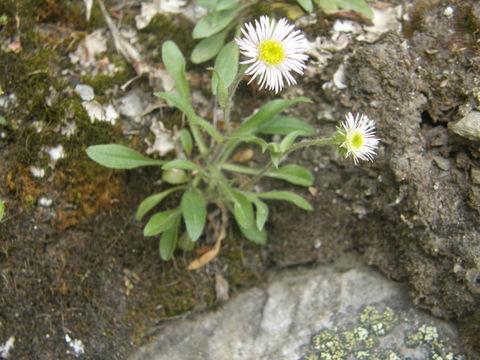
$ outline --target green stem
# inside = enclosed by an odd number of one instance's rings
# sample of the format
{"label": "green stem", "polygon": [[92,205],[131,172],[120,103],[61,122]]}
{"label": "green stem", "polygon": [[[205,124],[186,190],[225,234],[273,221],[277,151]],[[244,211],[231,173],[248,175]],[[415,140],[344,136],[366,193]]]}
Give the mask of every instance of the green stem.
{"label": "green stem", "polygon": [[[333,145],[333,138],[325,138],[322,139],[305,140],[291,146],[282,156],[282,160],[286,158],[289,154],[297,150],[310,146],[318,146]],[[272,169],[274,165],[271,159],[269,163],[268,163],[254,175],[251,179],[241,186],[241,190],[247,190],[260,179],[268,173]]]}
{"label": "green stem", "polygon": [[206,154],[208,151],[208,150],[204,141],[199,131],[197,126],[193,124],[189,121],[189,126],[195,141],[199,148],[200,153],[202,154]]}
{"label": "green stem", "polygon": [[248,66],[242,65],[239,69],[237,74],[234,80],[230,86],[228,91],[228,95],[226,105],[224,109],[224,117],[225,127],[228,135],[229,133],[230,135],[230,126],[231,108],[233,104],[233,98],[238,87],[245,74],[247,67]]}

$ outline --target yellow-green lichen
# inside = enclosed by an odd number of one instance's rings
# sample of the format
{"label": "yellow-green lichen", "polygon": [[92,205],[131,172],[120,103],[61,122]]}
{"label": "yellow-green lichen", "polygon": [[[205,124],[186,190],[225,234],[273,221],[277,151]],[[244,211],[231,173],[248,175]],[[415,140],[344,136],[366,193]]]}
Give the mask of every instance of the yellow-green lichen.
{"label": "yellow-green lichen", "polygon": [[[328,329],[324,329],[313,335],[308,350],[301,360],[328,360],[333,359],[337,360],[352,359],[385,360],[406,360],[399,349],[384,348],[386,342],[381,339],[396,336],[394,330],[398,326],[410,329],[414,329],[405,334],[405,343],[406,347],[419,348],[429,359],[440,360],[466,360],[467,358],[462,354],[455,353],[447,341],[442,339],[440,330],[435,326],[419,322],[411,313],[386,307],[382,309],[375,305],[368,305],[357,314],[355,323],[349,326]],[[396,338],[394,343],[399,342]]]}

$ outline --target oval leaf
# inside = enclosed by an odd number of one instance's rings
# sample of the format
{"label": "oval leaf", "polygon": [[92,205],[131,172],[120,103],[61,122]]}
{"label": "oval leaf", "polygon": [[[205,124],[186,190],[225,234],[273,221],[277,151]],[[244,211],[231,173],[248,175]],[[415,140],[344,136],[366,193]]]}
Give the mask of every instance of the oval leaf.
{"label": "oval leaf", "polygon": [[196,241],[201,235],[203,231],[205,225],[206,219],[206,205],[201,193],[197,189],[193,188],[184,193],[182,197],[181,204],[181,208],[182,212],[188,235],[192,241]]}
{"label": "oval leaf", "polygon": [[177,246],[179,226],[179,218],[177,217],[172,226],[164,232],[163,232],[159,241],[159,251],[160,255],[163,260],[168,261],[172,257],[173,253]]}
{"label": "oval leaf", "polygon": [[216,95],[220,77],[223,82],[223,84],[227,89],[235,78],[237,74],[238,70],[239,58],[239,50],[238,46],[235,41],[231,41],[223,47],[219,54],[215,60],[214,72],[212,80],[212,91],[214,95]]}
{"label": "oval leaf", "polygon": [[374,15],[373,11],[369,5],[367,4],[365,0],[336,0],[337,5],[341,8],[355,11],[364,15],[371,19],[373,19]]}
{"label": "oval leaf", "polygon": [[246,228],[251,228],[254,224],[254,214],[252,205],[248,198],[242,193],[238,191],[232,190],[230,193],[234,204],[233,211],[232,211],[237,222],[241,227]]}
{"label": "oval leaf", "polygon": [[192,152],[193,148],[193,140],[191,136],[189,131],[185,129],[182,129],[179,133],[180,141],[185,152],[188,156],[190,156]]}
{"label": "oval leaf", "polygon": [[313,11],[313,4],[312,0],[297,0],[297,1],[304,10],[310,13]]}
{"label": "oval leaf", "polygon": [[116,169],[130,169],[142,166],[162,165],[166,161],[155,160],[144,156],[132,149],[122,145],[116,144],[104,144],[102,145],[94,145],[87,148],[86,151],[87,155],[93,160],[106,167]]}
{"label": "oval leaf", "polygon": [[250,194],[246,194],[250,201],[255,205],[256,209],[256,225],[259,230],[262,230],[268,218],[269,213],[269,209],[266,203],[259,199],[258,197],[253,194],[249,193]]}
{"label": "oval leaf", "polygon": [[242,227],[239,223],[239,227],[243,235],[249,240],[257,244],[261,245],[265,245],[267,240],[267,234],[265,230],[266,229],[259,230],[256,226],[255,224],[249,227]]}
{"label": "oval leaf", "polygon": [[303,167],[298,165],[293,164],[289,164],[269,172],[266,175],[274,178],[284,180],[293,184],[307,187],[312,185],[314,181],[314,177],[312,173]]}
{"label": "oval leaf", "polygon": [[176,88],[181,97],[188,101],[190,94],[186,77],[186,69],[185,60],[183,55],[181,51],[176,44],[172,41],[165,41],[162,46],[162,60],[165,67],[172,78],[174,82]]}
{"label": "oval leaf", "polygon": [[176,159],[165,163],[161,168],[165,170],[176,169],[190,170],[202,172],[202,168],[195,164],[190,161],[183,159]]}
{"label": "oval leaf", "polygon": [[271,120],[267,122],[256,130],[257,133],[266,134],[273,134],[286,135],[294,131],[302,131],[305,136],[311,136],[315,135],[315,129],[310,125],[305,123],[298,119],[291,117],[276,117]]}
{"label": "oval leaf", "polygon": [[272,119],[276,116],[282,111],[286,108],[296,103],[301,102],[311,103],[311,100],[305,97],[300,97],[293,99],[289,100],[281,99],[274,100],[260,108],[260,110],[245,120],[234,133],[255,133],[258,129],[260,127]]}
{"label": "oval leaf", "polygon": [[201,18],[195,26],[193,30],[192,35],[194,39],[206,38],[219,32],[224,29],[234,20],[238,13],[238,8],[219,11],[213,11],[207,14]]}
{"label": "oval leaf", "polygon": [[184,233],[179,237],[178,241],[177,246],[181,249],[185,251],[191,251],[193,250],[195,246],[195,242],[194,242],[189,238],[188,234]]}
{"label": "oval leaf", "polygon": [[141,219],[146,213],[152,209],[157,205],[165,198],[169,195],[174,192],[185,188],[185,186],[176,186],[178,187],[173,187],[162,192],[157,194],[152,195],[144,199],[139,205],[135,216],[137,220],[141,220]]}
{"label": "oval leaf", "polygon": [[224,30],[200,41],[194,48],[191,55],[191,59],[193,63],[198,64],[209,60],[215,57],[219,52],[222,48],[224,44],[226,36],[228,33],[228,28]]}
{"label": "oval leaf", "polygon": [[303,210],[312,211],[313,209],[312,205],[305,199],[294,193],[287,191],[273,191],[271,192],[264,192],[255,194],[260,198],[267,199],[279,200],[283,200],[291,202]]}
{"label": "oval leaf", "polygon": [[290,149],[290,148],[299,136],[303,136],[303,133],[300,131],[295,131],[286,135],[282,140],[279,146],[279,150],[282,154],[283,153]]}
{"label": "oval leaf", "polygon": [[179,209],[169,210],[162,212],[156,214],[152,216],[145,226],[144,231],[144,236],[151,236],[156,235],[163,232],[173,226],[173,222],[174,223],[179,214]]}

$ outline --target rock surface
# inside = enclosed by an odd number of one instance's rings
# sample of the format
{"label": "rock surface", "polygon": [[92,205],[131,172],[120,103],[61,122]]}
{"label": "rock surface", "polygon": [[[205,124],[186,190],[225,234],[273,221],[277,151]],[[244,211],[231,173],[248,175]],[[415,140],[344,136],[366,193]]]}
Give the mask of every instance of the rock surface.
{"label": "rock surface", "polygon": [[333,265],[282,271],[273,275],[269,284],[264,288],[254,288],[238,296],[216,312],[204,314],[193,319],[175,322],[162,327],[156,339],[131,356],[130,360],[161,360],[165,359],[188,360],[239,360],[246,359],[266,360],[369,359],[432,359],[443,360],[474,359],[462,353],[456,343],[456,332],[452,326],[416,309],[410,304],[405,287],[386,279],[376,271],[364,265],[355,257],[348,255]]}

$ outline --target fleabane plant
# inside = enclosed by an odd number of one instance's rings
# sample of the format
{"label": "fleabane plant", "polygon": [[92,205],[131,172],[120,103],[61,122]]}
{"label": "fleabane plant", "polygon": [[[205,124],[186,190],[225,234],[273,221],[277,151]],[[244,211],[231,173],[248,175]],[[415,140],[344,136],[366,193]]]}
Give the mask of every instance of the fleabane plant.
{"label": "fleabane plant", "polygon": [[[222,110],[222,116],[212,122],[203,119],[196,112],[192,104],[185,71],[185,60],[179,48],[169,40],[162,45],[162,60],[175,84],[176,92],[161,92],[155,94],[179,109],[186,117],[188,126],[179,132],[179,139],[184,151],[178,158],[168,161],[149,158],[125,146],[113,144],[91,146],[86,150],[89,157],[104,166],[119,169],[130,169],[141,166],[160,166],[163,170],[163,180],[174,185],[148,197],[139,205],[136,214],[138,221],[150,213],[167,197],[175,193],[181,193],[179,203],[176,208],[159,211],[151,215],[144,228],[144,236],[160,236],[159,248],[161,257],[166,260],[170,259],[177,247],[192,249],[195,242],[203,236],[209,214],[220,208],[222,215],[220,228],[213,223],[216,244],[209,259],[217,254],[229,218],[233,218],[242,234],[248,239],[258,244],[265,244],[267,240],[265,226],[269,213],[268,201],[273,200],[289,201],[305,211],[314,209],[307,200],[292,191],[259,191],[255,184],[264,177],[279,179],[300,186],[307,187],[313,185],[314,177],[309,170],[296,164],[284,164],[290,153],[308,146],[331,146],[356,164],[361,160],[372,161],[379,141],[375,136],[375,123],[365,115],[349,113],[331,137],[315,138],[315,130],[308,124],[296,118],[280,116],[283,110],[297,103],[310,103],[309,98],[279,99],[271,101],[243,120],[230,119],[234,96],[239,83],[247,75],[260,86],[277,93],[285,87],[296,84],[295,76],[303,75],[307,60],[305,36],[285,19],[275,20],[265,16],[246,24],[242,30],[242,36],[226,44],[219,53],[212,69],[212,91],[218,105]],[[253,145],[269,155],[267,163],[252,167],[235,163],[232,158],[240,145],[245,143]],[[277,135],[281,140],[274,142],[267,141],[263,135]],[[223,123],[222,127],[216,127],[216,123]]]}

